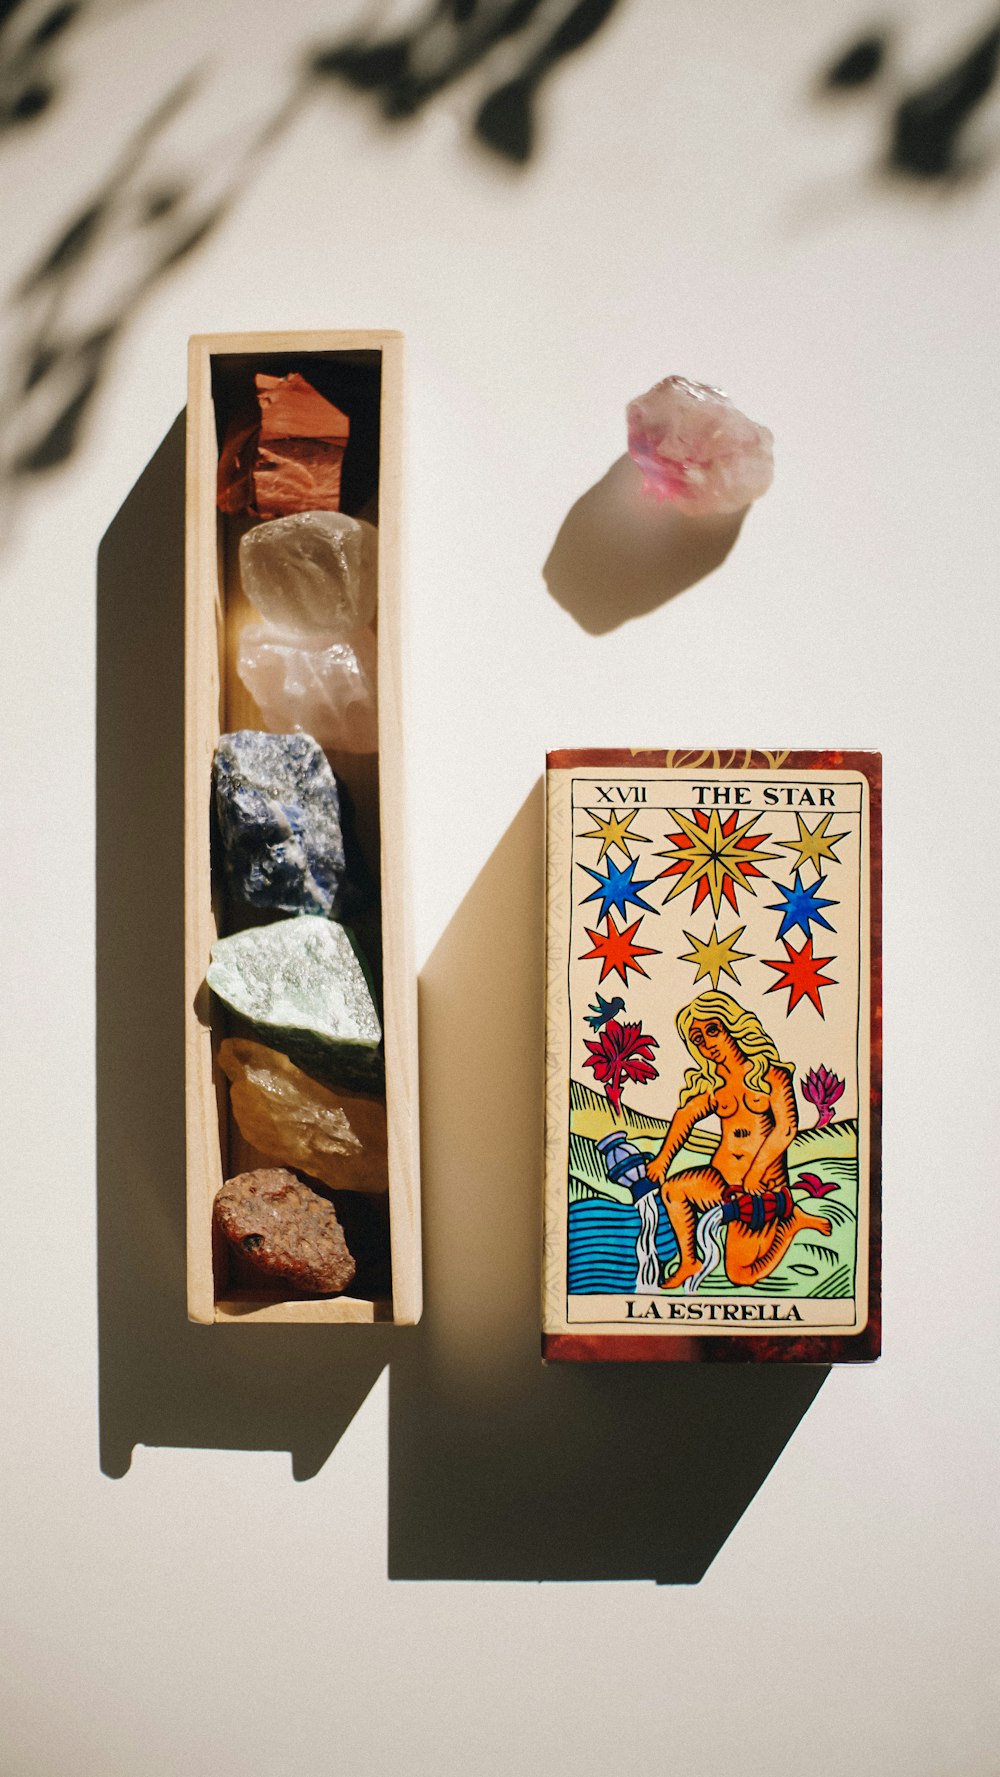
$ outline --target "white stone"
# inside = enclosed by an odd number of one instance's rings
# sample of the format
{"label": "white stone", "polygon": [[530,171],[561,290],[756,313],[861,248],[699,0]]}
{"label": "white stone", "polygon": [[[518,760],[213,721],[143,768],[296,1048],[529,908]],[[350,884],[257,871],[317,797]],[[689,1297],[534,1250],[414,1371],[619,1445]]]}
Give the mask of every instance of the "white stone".
{"label": "white stone", "polygon": [[275,732],[306,732],[326,750],[363,754],[377,751],[377,640],[371,628],[357,630],[348,642],[326,635],[303,636],[266,625],[252,625],[241,631],[236,670],[257,704],[267,726]]}
{"label": "white stone", "polygon": [[374,619],[377,596],[377,529],[368,523],[334,511],[310,511],[283,516],[255,526],[243,535],[240,545],[240,574],[245,593],[263,619],[288,632],[344,640]]}

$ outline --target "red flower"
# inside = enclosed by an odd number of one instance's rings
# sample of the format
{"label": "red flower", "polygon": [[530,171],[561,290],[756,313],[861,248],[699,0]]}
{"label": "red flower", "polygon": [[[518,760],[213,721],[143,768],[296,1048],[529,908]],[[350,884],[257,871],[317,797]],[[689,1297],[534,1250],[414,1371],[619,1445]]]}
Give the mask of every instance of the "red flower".
{"label": "red flower", "polygon": [[589,1054],[583,1065],[593,1069],[596,1080],[605,1086],[606,1095],[616,1114],[620,1115],[623,1084],[627,1080],[637,1083],[645,1083],[657,1077],[657,1070],[652,1064],[651,1050],[658,1046],[656,1038],[642,1032],[641,1022],[623,1025],[613,1018],[605,1025],[596,1041],[585,1039]]}

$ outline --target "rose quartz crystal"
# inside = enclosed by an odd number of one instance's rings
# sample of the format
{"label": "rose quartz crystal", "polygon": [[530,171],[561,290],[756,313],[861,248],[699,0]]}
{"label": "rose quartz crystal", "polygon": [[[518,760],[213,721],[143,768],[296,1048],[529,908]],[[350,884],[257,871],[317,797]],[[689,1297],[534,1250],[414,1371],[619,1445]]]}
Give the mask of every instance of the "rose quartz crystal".
{"label": "rose quartz crystal", "polygon": [[740,512],[767,490],[773,478],[773,437],[770,431],[745,417],[721,390],[672,375],[628,404],[628,451],[643,473],[643,491],[659,501],[669,500],[690,517]]}
{"label": "rose quartz crystal", "polygon": [[255,700],[268,727],[276,732],[299,731],[312,735],[323,749],[361,754],[376,752],[378,745],[376,686],[377,642],[370,627],[354,632],[349,641],[282,630],[264,624],[245,627],[240,634],[237,673]]}

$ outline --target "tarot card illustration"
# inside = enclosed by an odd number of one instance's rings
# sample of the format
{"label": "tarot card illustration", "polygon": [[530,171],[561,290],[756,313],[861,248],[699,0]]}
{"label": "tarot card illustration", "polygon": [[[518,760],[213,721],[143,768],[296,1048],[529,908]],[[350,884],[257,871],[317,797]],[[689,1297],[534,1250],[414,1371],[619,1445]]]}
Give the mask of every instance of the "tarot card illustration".
{"label": "tarot card illustration", "polygon": [[546,1198],[542,1351],[554,1358],[767,1357],[830,1361],[873,1357],[878,1351],[879,899],[880,769],[875,754],[743,752],[724,754],[601,752],[551,754],[548,765]]}

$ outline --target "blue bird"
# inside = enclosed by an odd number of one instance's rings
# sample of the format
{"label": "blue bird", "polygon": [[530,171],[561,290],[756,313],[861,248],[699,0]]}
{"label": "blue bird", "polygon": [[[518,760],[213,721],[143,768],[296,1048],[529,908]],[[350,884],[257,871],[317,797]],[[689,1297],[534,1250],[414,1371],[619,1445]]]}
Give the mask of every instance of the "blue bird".
{"label": "blue bird", "polygon": [[599,993],[596,996],[596,1003],[588,1008],[595,1015],[585,1020],[596,1033],[601,1029],[604,1024],[615,1018],[618,1013],[624,1011],[625,1005],[623,999],[617,996],[611,1001],[605,1001]]}

